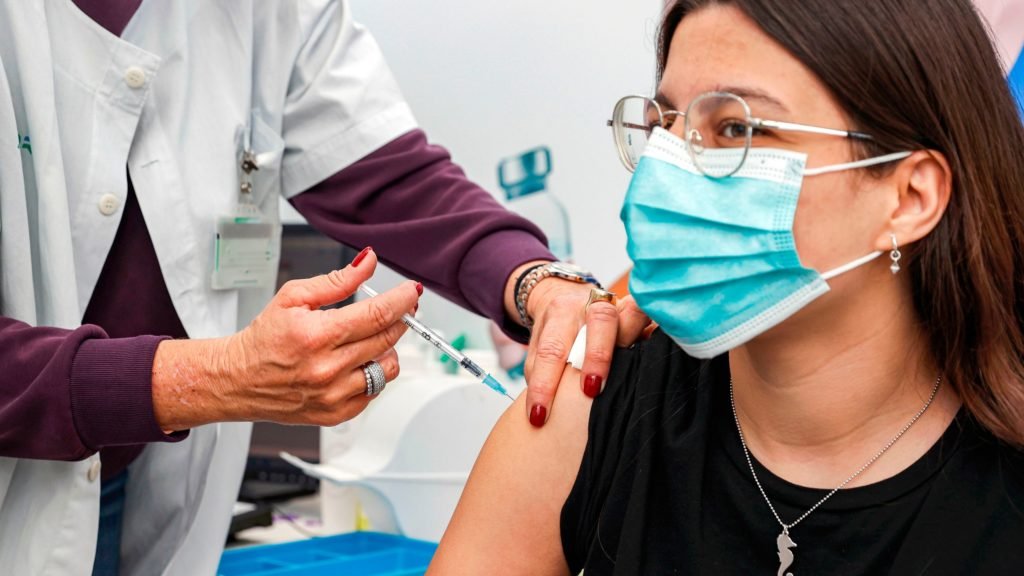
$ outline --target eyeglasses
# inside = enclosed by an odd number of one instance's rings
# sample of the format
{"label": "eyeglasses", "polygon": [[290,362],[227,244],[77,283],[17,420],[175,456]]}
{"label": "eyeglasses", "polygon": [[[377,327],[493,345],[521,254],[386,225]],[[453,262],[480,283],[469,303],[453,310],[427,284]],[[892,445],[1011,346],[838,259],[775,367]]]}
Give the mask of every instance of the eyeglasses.
{"label": "eyeglasses", "polygon": [[684,123],[683,138],[695,166],[702,174],[714,178],[725,178],[738,172],[745,162],[754,137],[767,135],[768,131],[781,131],[800,132],[862,140],[872,140],[871,136],[865,133],[770,120],[754,117],[748,104],[741,96],[727,92],[709,92],[700,95],[691,102],[685,112],[674,110],[665,111],[655,100],[641,96],[628,96],[618,100],[608,124],[613,130],[613,135],[621,160],[629,171],[634,171],[654,128],[659,127],[670,130],[681,117]]}

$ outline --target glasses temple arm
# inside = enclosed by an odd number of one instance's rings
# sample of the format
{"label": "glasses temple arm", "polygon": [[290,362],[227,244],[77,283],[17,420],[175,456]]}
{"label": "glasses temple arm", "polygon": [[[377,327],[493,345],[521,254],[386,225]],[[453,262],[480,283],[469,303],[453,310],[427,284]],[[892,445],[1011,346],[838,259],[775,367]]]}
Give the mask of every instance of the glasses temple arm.
{"label": "glasses temple arm", "polygon": [[[642,130],[649,132],[652,130],[652,127],[648,126],[641,125],[629,123],[620,123],[619,125],[625,128],[628,128]],[[617,124],[612,120],[607,120],[606,125],[609,127],[613,127]]]}
{"label": "glasses temple arm", "polygon": [[818,127],[795,123],[752,118],[751,123],[756,127],[766,127],[779,130],[804,132],[825,135],[866,140],[870,140],[874,139],[870,135],[860,132]]}

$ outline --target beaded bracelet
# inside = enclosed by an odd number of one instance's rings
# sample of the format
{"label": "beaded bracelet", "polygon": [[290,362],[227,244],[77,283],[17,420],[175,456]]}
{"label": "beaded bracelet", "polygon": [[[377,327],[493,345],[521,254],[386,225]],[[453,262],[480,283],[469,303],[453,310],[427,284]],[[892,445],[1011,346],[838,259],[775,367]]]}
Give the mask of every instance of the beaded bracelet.
{"label": "beaded bracelet", "polygon": [[[547,263],[541,263],[529,267],[522,272],[517,279],[514,289],[516,309],[519,315],[521,323],[528,329],[532,327],[532,321],[529,317],[526,310],[526,304],[530,294],[540,278],[534,278],[530,275],[538,276],[537,272],[544,267]],[[533,280],[529,283],[526,281],[529,276]]]}

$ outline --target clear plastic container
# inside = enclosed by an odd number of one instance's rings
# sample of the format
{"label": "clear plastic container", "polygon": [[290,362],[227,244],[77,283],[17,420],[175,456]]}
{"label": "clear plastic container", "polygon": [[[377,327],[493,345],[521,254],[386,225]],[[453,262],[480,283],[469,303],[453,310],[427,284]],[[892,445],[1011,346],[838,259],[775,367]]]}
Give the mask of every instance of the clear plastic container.
{"label": "clear plastic container", "polygon": [[551,153],[549,148],[542,146],[527,151],[517,156],[504,159],[498,164],[498,180],[506,195],[507,207],[536,224],[547,236],[549,248],[558,260],[570,261],[572,257],[572,246],[569,220],[567,211],[560,201],[548,190],[547,179],[551,171]]}

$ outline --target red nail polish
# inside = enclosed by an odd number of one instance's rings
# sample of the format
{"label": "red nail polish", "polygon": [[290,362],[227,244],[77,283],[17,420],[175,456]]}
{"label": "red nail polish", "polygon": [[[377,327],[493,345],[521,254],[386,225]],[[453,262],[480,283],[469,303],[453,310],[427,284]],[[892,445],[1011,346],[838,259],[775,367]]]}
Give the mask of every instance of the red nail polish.
{"label": "red nail polish", "polygon": [[422,284],[418,282],[416,285],[416,290],[421,297],[424,291],[424,288]]}
{"label": "red nail polish", "polygon": [[532,426],[539,428],[545,424],[547,410],[543,405],[537,404],[532,407],[529,419]]}
{"label": "red nail polish", "polygon": [[372,249],[372,247],[367,246],[353,259],[352,264],[353,267],[357,267]]}
{"label": "red nail polish", "polygon": [[601,391],[603,380],[599,375],[591,374],[585,377],[583,385],[583,390],[586,395],[594,399]]}

